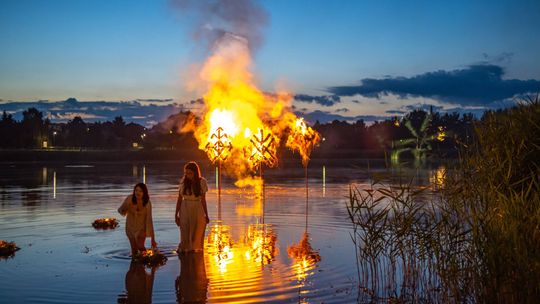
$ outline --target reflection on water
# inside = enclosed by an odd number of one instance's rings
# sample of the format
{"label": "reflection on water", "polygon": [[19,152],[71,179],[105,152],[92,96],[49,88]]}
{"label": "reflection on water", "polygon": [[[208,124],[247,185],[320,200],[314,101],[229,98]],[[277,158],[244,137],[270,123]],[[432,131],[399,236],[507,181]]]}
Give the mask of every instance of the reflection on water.
{"label": "reflection on water", "polygon": [[247,261],[252,261],[258,264],[263,265],[271,263],[276,255],[279,253],[276,246],[277,235],[274,232],[270,224],[249,224],[248,230],[245,241],[245,256]]}
{"label": "reflection on water", "polygon": [[149,271],[146,270],[144,264],[135,262],[132,261],[125,276],[125,285],[126,295],[119,295],[118,299],[118,303],[152,303],[152,294],[156,269],[156,267],[152,267]]}
{"label": "reflection on water", "polygon": [[[349,184],[369,185],[369,176],[357,168],[330,167],[311,162],[309,185],[307,189],[304,167],[277,169],[265,171],[265,192],[258,176],[249,181],[251,187],[239,188],[223,179],[222,203],[218,204],[214,165],[201,163],[211,188],[207,196],[208,209],[212,220],[206,231],[205,253],[171,259],[156,272],[129,263],[129,247],[123,227],[107,231],[95,231],[90,224],[96,218],[115,215],[118,207],[136,182],[146,181],[151,192],[155,233],[160,249],[169,254],[178,244],[179,232],[173,218],[182,163],[98,163],[91,165],[76,165],[64,163],[0,165],[0,231],[3,239],[16,242],[21,249],[14,258],[0,262],[0,292],[3,302],[45,303],[64,302],[108,303],[118,299],[125,302],[133,298],[156,303],[167,303],[187,301],[273,303],[293,302],[312,303],[350,303],[356,301],[358,281],[356,270],[355,249],[350,237],[351,227],[346,207]],[[415,177],[422,186],[433,180],[444,181],[444,167],[436,166],[432,169],[403,169],[404,174]],[[152,173],[151,179],[146,178],[147,169]],[[122,289],[127,291],[122,297],[117,295]],[[385,169],[370,167],[381,172]],[[27,286],[42,286],[35,289]]]}
{"label": "reflection on water", "polygon": [[209,256],[212,260],[211,267],[216,268],[217,272],[222,273],[227,272],[227,265],[233,261],[233,254],[232,249],[233,245],[232,238],[230,231],[230,227],[219,223],[210,227],[208,234],[206,250]]}
{"label": "reflection on water", "polygon": [[444,165],[440,165],[437,169],[430,172],[429,177],[429,183],[437,188],[439,188],[443,187],[446,179],[446,168]]}
{"label": "reflection on water", "polygon": [[56,189],[57,191],[56,183],[57,179],[56,181],[56,171],[54,171],[53,174],[53,198],[56,199]]}
{"label": "reflection on water", "polygon": [[298,244],[294,244],[288,247],[287,251],[288,255],[294,260],[293,270],[294,269],[297,279],[301,287],[305,286],[308,275],[313,274],[313,270],[316,266],[316,263],[320,262],[321,258],[319,252],[313,249],[310,243],[310,236],[306,231]]}
{"label": "reflection on water", "polygon": [[203,253],[197,253],[189,252],[191,253],[179,254],[180,264],[180,273],[175,282],[176,294],[178,303],[206,303],[207,299],[208,280],[206,275],[206,271]]}
{"label": "reflection on water", "polygon": [[326,166],[323,165],[322,170],[322,196],[325,197],[326,195]]}

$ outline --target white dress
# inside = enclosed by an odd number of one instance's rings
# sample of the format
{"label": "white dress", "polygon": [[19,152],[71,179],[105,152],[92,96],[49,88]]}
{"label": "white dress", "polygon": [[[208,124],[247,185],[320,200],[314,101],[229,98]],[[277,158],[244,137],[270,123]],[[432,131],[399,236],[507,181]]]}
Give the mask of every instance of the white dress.
{"label": "white dress", "polygon": [[204,237],[206,226],[206,216],[201,202],[201,198],[208,190],[207,181],[203,178],[201,178],[201,196],[196,197],[194,194],[188,195],[183,193],[183,181],[180,183],[179,190],[183,198],[180,208],[180,226],[181,242],[178,248],[182,251],[203,251]]}

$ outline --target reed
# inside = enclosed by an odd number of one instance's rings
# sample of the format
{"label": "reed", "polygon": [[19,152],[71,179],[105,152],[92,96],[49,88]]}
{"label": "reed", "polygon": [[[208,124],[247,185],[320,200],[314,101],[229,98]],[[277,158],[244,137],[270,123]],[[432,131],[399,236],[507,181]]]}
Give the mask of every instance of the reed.
{"label": "reed", "polygon": [[359,283],[359,302],[469,303],[534,303],[540,296],[540,165],[540,103],[537,97],[508,110],[488,113],[477,123],[475,137],[472,143],[462,147],[459,165],[447,171],[444,186],[432,185],[425,187],[414,186],[413,181],[396,180],[390,176],[374,175],[369,186],[361,188],[350,186],[348,210],[354,229],[351,237],[356,246]]}

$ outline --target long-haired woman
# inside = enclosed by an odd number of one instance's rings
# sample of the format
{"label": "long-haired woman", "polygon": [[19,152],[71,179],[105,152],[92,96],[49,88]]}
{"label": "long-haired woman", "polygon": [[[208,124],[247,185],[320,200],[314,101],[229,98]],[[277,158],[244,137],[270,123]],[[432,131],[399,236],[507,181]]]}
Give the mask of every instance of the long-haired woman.
{"label": "long-haired woman", "polygon": [[132,257],[139,251],[145,251],[145,239],[150,236],[152,247],[158,247],[155,239],[152,216],[152,205],[149,196],[147,186],[143,183],[138,183],[135,186],[132,194],[127,196],[118,211],[122,216],[126,216],[126,234],[130,242]]}
{"label": "long-haired woman", "polygon": [[180,243],[178,249],[179,253],[191,251],[199,252],[203,251],[204,236],[206,225],[209,221],[205,194],[208,190],[207,181],[201,175],[199,167],[194,161],[187,163],[184,167],[184,175],[180,182],[175,214],[175,222],[180,228]]}

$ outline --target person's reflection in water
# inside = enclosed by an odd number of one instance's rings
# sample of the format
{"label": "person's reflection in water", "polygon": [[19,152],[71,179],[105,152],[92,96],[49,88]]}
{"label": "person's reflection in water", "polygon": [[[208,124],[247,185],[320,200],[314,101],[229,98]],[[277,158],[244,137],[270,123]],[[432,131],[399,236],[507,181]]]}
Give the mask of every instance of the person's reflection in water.
{"label": "person's reflection in water", "polygon": [[131,261],[129,270],[126,274],[125,280],[125,284],[127,292],[127,297],[118,297],[118,303],[152,303],[152,295],[154,279],[156,268],[155,266],[150,269],[150,273],[146,271],[144,264]]}
{"label": "person's reflection in water", "polygon": [[181,262],[180,265],[180,274],[177,278],[175,283],[177,299],[177,303],[206,303],[207,299],[207,293],[208,281],[207,279],[203,252],[192,252],[188,253],[182,254],[179,257]]}

